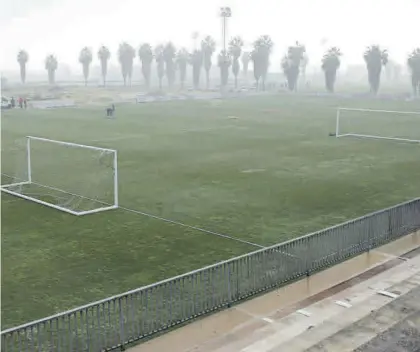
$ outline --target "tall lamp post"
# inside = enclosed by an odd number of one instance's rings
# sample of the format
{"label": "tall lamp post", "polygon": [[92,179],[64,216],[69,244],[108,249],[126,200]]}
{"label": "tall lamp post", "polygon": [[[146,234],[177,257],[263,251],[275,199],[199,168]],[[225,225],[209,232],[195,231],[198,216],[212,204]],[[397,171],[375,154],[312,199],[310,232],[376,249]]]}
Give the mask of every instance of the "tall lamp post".
{"label": "tall lamp post", "polygon": [[226,34],[227,18],[230,18],[232,14],[231,12],[231,8],[229,7],[221,7],[220,10],[220,16],[222,20],[222,31],[223,49],[225,53],[226,51]]}

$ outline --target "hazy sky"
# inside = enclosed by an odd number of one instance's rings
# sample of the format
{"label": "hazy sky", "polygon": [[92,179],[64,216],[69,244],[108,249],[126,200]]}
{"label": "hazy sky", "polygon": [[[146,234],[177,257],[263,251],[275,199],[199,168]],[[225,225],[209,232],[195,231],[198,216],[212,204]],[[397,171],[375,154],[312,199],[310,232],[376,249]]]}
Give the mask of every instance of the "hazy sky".
{"label": "hazy sky", "polygon": [[[0,55],[0,70],[17,69],[16,54],[20,48],[28,50],[30,57],[27,69],[42,70],[45,56],[50,53],[55,54],[60,62],[64,62],[74,67],[78,66],[78,53],[83,46],[91,47],[96,53],[99,45],[108,45],[112,52],[111,60],[116,62],[116,51],[121,41],[126,41],[137,48],[139,44],[147,41],[153,45],[171,40],[178,46],[192,47],[191,33],[197,30],[201,35],[210,34],[221,44],[221,22],[218,16],[218,8],[223,5],[231,6],[233,14],[228,23],[228,36],[241,35],[249,45],[258,35],[267,34],[272,36],[275,46],[271,65],[278,69],[280,59],[287,46],[298,40],[306,45],[312,65],[319,61],[325,46],[339,45],[344,53],[343,63],[361,63],[364,46],[377,43],[389,49],[391,57],[399,61],[405,60],[407,53],[415,47],[420,46],[419,20],[420,0],[148,0],[0,0],[0,36],[2,40]],[[322,47],[322,38],[327,38],[328,42]]]}

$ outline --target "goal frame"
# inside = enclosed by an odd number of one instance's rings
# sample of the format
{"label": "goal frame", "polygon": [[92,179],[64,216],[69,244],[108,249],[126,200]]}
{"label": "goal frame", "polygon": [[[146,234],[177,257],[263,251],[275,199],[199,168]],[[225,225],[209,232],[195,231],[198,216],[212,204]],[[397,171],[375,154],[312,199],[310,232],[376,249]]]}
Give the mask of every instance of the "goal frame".
{"label": "goal frame", "polygon": [[372,109],[354,108],[339,107],[336,111],[336,127],[335,134],[336,138],[344,137],[348,137],[348,136],[352,137],[367,138],[375,139],[390,140],[406,142],[411,143],[420,143],[420,139],[416,140],[417,139],[413,139],[394,137],[390,137],[375,135],[364,134],[354,133],[340,133],[340,115],[341,111],[358,111],[362,112],[383,113],[390,113],[412,115],[418,115],[420,120],[420,112],[406,111],[379,110]]}
{"label": "goal frame", "polygon": [[[30,136],[26,136],[26,156],[27,180],[1,185],[0,190],[8,194],[46,206],[52,208],[74,215],[79,216],[91,214],[109,210],[116,209],[119,207],[118,180],[118,167],[117,150],[113,149],[103,148],[74,143],[55,140],[40,137]],[[113,204],[110,204],[69,192],[61,189],[39,184],[32,181],[31,147],[31,140],[34,140],[77,148],[93,150],[112,153],[113,155],[113,181],[114,195]],[[28,196],[12,190],[8,189],[10,187],[22,185],[27,185],[30,184],[34,184],[49,189],[58,191],[82,198],[92,200],[104,206],[90,210],[78,211],[73,210],[38,199],[34,197]]]}

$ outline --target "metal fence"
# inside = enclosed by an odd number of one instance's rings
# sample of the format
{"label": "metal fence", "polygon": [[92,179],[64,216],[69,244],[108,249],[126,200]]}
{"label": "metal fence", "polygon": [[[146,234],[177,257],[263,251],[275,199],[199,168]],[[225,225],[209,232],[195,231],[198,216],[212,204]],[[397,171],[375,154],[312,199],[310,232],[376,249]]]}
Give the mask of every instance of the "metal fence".
{"label": "metal fence", "polygon": [[96,302],[59,314],[3,331],[1,335],[1,351],[105,351],[123,347],[131,342],[145,338],[210,312],[217,310],[254,295],[323,269],[420,229],[420,198],[389,208],[385,209],[339,225],[283,243],[269,247],[182,275]]}

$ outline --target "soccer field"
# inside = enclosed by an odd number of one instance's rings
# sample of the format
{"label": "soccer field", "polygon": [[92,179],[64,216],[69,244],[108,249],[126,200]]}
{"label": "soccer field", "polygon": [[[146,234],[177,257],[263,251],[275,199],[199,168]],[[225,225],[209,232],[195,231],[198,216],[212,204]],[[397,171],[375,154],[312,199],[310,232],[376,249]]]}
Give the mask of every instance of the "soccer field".
{"label": "soccer field", "polygon": [[[323,228],[418,196],[420,192],[420,144],[349,137],[331,138],[328,133],[335,132],[336,110],[338,106],[401,111],[420,111],[420,103],[316,98],[293,96],[279,96],[220,101],[172,102],[117,106],[116,119],[104,119],[104,109],[84,108],[48,110],[6,111],[2,117],[2,184],[22,172],[23,154],[15,152],[28,135],[118,150],[120,209],[78,217],[2,193],[2,328],[13,326],[182,273]],[[109,166],[99,154],[79,151],[72,156],[59,146],[48,144],[32,150],[33,177],[41,183],[67,188],[94,197],[109,198],[112,187],[109,176]],[[349,132],[420,139],[420,115],[375,114],[352,112],[341,116],[342,126]],[[41,197],[60,199],[57,194],[45,194]]]}

